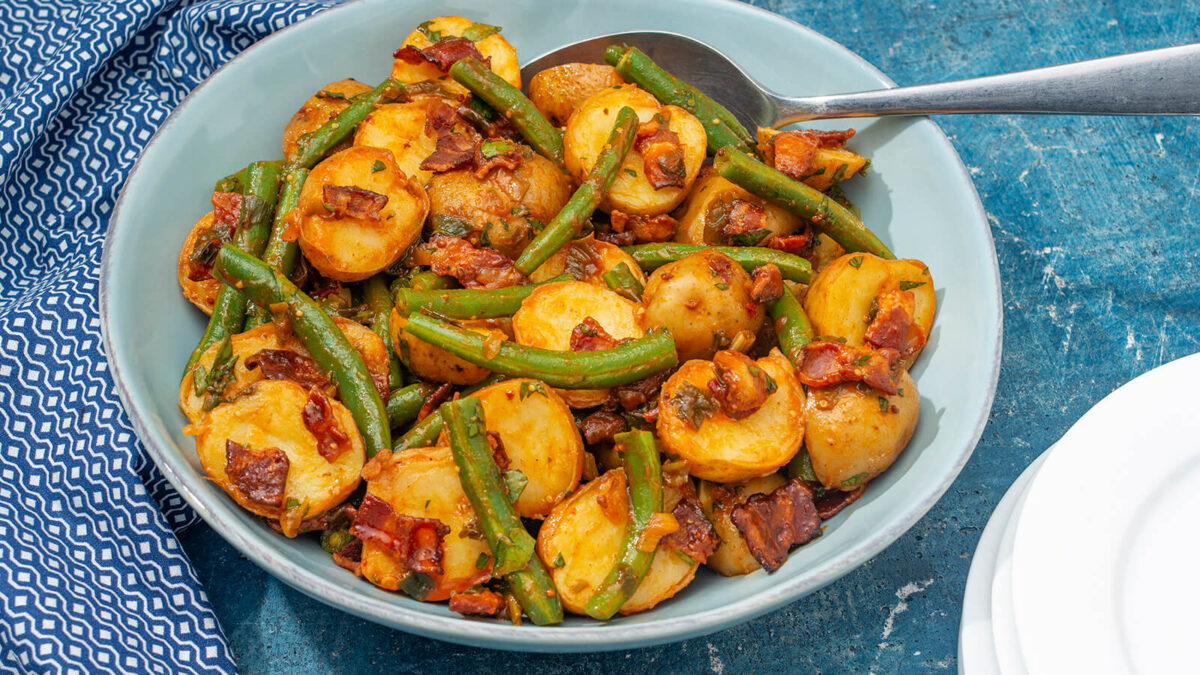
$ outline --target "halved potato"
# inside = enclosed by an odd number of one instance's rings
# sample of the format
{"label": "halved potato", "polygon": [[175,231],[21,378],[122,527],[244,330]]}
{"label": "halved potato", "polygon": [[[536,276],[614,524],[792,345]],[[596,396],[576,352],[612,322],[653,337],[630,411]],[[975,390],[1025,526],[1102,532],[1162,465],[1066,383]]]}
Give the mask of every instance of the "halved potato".
{"label": "halved potato", "polygon": [[[645,333],[638,325],[636,304],[612,291],[582,281],[562,281],[539,286],[524,300],[512,320],[515,341],[519,344],[558,351],[570,351],[571,334],[586,318],[591,317],[615,340],[640,337]],[[570,407],[589,407],[601,404],[608,396],[608,390],[558,390]]]}
{"label": "halved potato", "polygon": [[775,349],[767,356],[754,363],[774,381],[776,388],[759,409],[740,420],[732,419],[719,409],[700,419],[699,428],[693,428],[688,418],[691,387],[702,393],[710,392],[709,382],[717,376],[712,361],[689,360],[664,383],[660,399],[657,431],[665,451],[688,461],[691,476],[717,482],[734,482],[768,475],[787,464],[799,449],[804,439],[805,421],[805,394],[788,359]]}
{"label": "halved potato", "polygon": [[[197,424],[186,427],[185,432],[196,436],[197,450],[201,463],[209,477],[243,507],[261,516],[279,519],[284,535],[295,536],[302,519],[315,517],[344,502],[357,487],[365,458],[363,442],[352,415],[339,401],[328,399],[332,415],[338,427],[349,439],[343,450],[332,463],[320,454],[316,437],[309,431],[302,419],[310,392],[294,382],[263,380],[244,390],[232,401],[218,406]],[[226,471],[227,462],[226,441],[232,441],[253,450],[275,448],[286,454],[289,464],[283,498],[278,505],[261,504],[253,500],[233,483]]]}
{"label": "halved potato", "polygon": [[[377,273],[399,258],[419,236],[429,208],[428,197],[418,181],[410,179],[397,165],[391,152],[385,149],[356,146],[327,157],[314,168],[304,185],[297,205],[287,217],[290,225],[299,227],[299,245],[307,260],[324,276],[340,281],[358,281]],[[325,190],[326,186],[363,190],[385,197],[386,201],[375,215],[338,214],[329,203]]]}
{"label": "halved potato", "polygon": [[725,245],[729,243],[722,238],[718,226],[713,223],[713,218],[720,209],[729,207],[735,199],[761,207],[765,212],[763,227],[775,235],[786,236],[803,230],[804,224],[800,218],[783,208],[754,195],[717,174],[713,167],[704,167],[686,200],[676,213],[677,225],[675,241],[686,243]]}
{"label": "halved potato", "polygon": [[[407,36],[402,45],[424,49],[430,47],[435,40],[453,37],[469,37],[486,36],[473,40],[476,48],[489,64],[492,71],[517,88],[521,89],[521,72],[515,48],[498,32],[499,28],[476,23],[462,16],[440,16],[425,22]],[[447,77],[446,73],[429,63],[412,64],[398,58],[393,61],[391,77],[405,83],[414,83],[429,80],[442,80],[448,90],[462,94],[468,93],[464,87]]]}
{"label": "halved potato", "polygon": [[211,277],[195,280],[189,278],[192,266],[190,260],[200,234],[212,228],[216,223],[214,212],[209,212],[200,218],[190,231],[181,248],[177,264],[177,277],[185,297],[194,305],[207,315],[211,315],[222,283]]}
{"label": "halved potato", "polygon": [[[584,614],[587,602],[612,568],[619,552],[629,518],[625,473],[621,470],[612,470],[592,481],[554,508],[540,530],[537,541],[537,552],[553,579],[564,608],[573,613]],[[646,610],[675,595],[692,581],[699,566],[671,553],[660,551],[655,555],[649,570],[634,594],[619,610],[621,614],[630,614]]]}
{"label": "halved potato", "polygon": [[[392,103],[379,106],[362,121],[356,131],[353,144],[359,146],[382,148],[390,150],[399,169],[427,188],[434,173],[420,168],[421,163],[434,152],[438,137],[426,134],[426,123],[429,107],[437,101],[431,98],[421,98],[407,103]],[[460,121],[455,130],[469,137],[474,135],[474,130]]]}
{"label": "halved potato", "polygon": [[707,136],[701,123],[687,111],[675,106],[661,106],[653,95],[633,85],[618,85],[597,92],[580,103],[569,119],[564,136],[565,165],[577,181],[583,181],[607,143],[618,113],[622,107],[628,106],[636,112],[640,123],[650,122],[660,112],[668,117],[668,129],[678,135],[684,156],[685,184],[682,188],[672,186],[655,189],[644,175],[644,162],[641,154],[633,149],[628,153],[600,208],[606,211],[616,209],[629,214],[650,216],[666,213],[681,203],[698,176],[707,152]]}
{"label": "halved potato", "polygon": [[[487,378],[491,371],[464,360],[440,348],[423,341],[403,330],[408,319],[393,308],[390,325],[394,348],[401,361],[411,370],[423,379],[460,385],[475,384]],[[460,321],[462,327],[497,340],[508,339],[507,335],[491,320]]]}
{"label": "halved potato", "polygon": [[[390,355],[383,337],[370,328],[348,318],[336,317],[332,320],[354,348],[359,352],[376,387],[385,402],[390,389]],[[308,354],[293,335],[290,348],[301,353]]]}
{"label": "halved potato", "polygon": [[[317,129],[349,107],[351,97],[371,90],[370,86],[352,79],[343,79],[326,85],[306,101],[285,126],[282,144],[284,158],[289,161],[296,158],[298,151],[298,141],[300,137]],[[335,147],[334,152],[345,148],[348,142]]]}
{"label": "halved potato", "polygon": [[565,273],[571,273],[578,280],[590,283],[605,289],[610,288],[602,277],[607,272],[624,263],[643,286],[646,282],[646,276],[635,260],[618,246],[589,237],[574,240],[562,248],[531,273],[530,278],[534,283],[540,283]]}
{"label": "halved potato", "polygon": [[[398,514],[438,520],[451,529],[443,538],[442,575],[431,575],[435,586],[423,600],[438,601],[447,599],[454,593],[485,582],[491,577],[490,548],[478,530],[475,513],[461,486],[456,465],[449,447],[413,448],[399,452],[380,451],[363,470],[368,493],[388,503]],[[403,565],[376,543],[363,541],[361,568],[362,577],[382,588],[396,591],[408,574]]]}
{"label": "halved potato", "polygon": [[744,538],[731,520],[732,509],[756,494],[766,494],[786,484],[786,480],[777,472],[765,476],[736,483],[719,484],[701,480],[697,492],[701,508],[712,523],[721,542],[705,563],[710,568],[725,576],[740,576],[762,569],[749,550]]}
{"label": "halved potato", "polygon": [[870,480],[888,468],[907,445],[915,431],[920,409],[919,393],[915,383],[906,370],[901,370],[896,395],[888,395],[856,383],[845,383],[828,387],[810,387],[806,407],[805,443],[816,476],[826,488],[850,490]]}
{"label": "halved potato", "polygon": [[568,63],[542,70],[532,77],[529,83],[529,97],[537,109],[545,115],[556,127],[565,125],[571,114],[581,102],[599,91],[625,83],[614,67],[604,64],[582,63]]}
{"label": "halved potato", "polygon": [[814,239],[808,251],[802,255],[811,262],[814,273],[818,273],[832,262],[846,253],[843,247],[825,234],[813,231]]}

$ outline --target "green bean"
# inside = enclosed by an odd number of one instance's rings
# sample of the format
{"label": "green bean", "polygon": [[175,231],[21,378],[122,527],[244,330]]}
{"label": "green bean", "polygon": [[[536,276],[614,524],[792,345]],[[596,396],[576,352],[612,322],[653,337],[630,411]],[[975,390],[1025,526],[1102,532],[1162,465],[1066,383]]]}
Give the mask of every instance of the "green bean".
{"label": "green bean", "polygon": [[714,159],[714,167],[721,176],[754,194],[776,204],[809,221],[816,230],[828,236],[849,252],[867,252],[891,261],[896,257],[877,237],[866,228],[857,216],[829,196],[762,163],[736,148],[721,148]]}
{"label": "green bean", "polygon": [[554,387],[566,389],[601,389],[634,382],[677,365],[674,340],[666,330],[655,330],[641,338],[620,344],[612,349],[580,352],[556,351],[520,345],[507,341],[501,341],[493,356],[489,355],[484,336],[425,314],[412,314],[404,330],[415,337],[447,351],[467,361],[496,372],[516,377],[527,377],[540,380]]}
{"label": "green bean", "polygon": [[405,92],[405,85],[395,80],[387,79],[371,90],[353,98],[351,104],[338,115],[317,129],[300,137],[297,143],[297,154],[289,164],[288,169],[298,167],[310,169],[317,163],[334,147],[351,136],[359,124],[379,105],[399,98]]}
{"label": "green bean", "polygon": [[638,122],[636,114],[632,108],[622,107],[618,114],[604,150],[599,154],[593,167],[586,178],[567,203],[550,222],[525,249],[515,262],[516,269],[526,275],[531,273],[580,232],[585,222],[589,219],[608,191],[633,143]]}
{"label": "green bean", "polygon": [[632,256],[641,268],[648,272],[703,250],[713,250],[727,255],[749,272],[762,265],[774,264],[779,268],[784,279],[800,283],[808,283],[812,275],[811,263],[802,257],[766,247],[739,247],[711,246],[700,244],[668,243],[653,243],[626,247],[621,249]]}
{"label": "green bean", "polygon": [[[235,231],[233,244],[257,256],[261,252],[267,240],[278,193],[280,169],[278,162],[253,162],[247,168],[247,175],[238,226]],[[198,345],[189,358],[185,372],[191,370],[210,346],[242,331],[245,323],[247,301],[244,295],[228,285],[223,285],[219,290],[207,328]]]}
{"label": "green bean", "polygon": [[[293,241],[286,241],[283,237],[287,227],[286,216],[295,206],[298,201],[303,185],[309,173],[307,169],[295,168],[287,172],[280,193],[271,232],[262,256],[263,261],[286,276],[290,276],[295,266],[298,253],[298,245]],[[268,308],[255,306],[248,314],[246,324],[247,329],[270,322],[272,317]]]}
{"label": "green bean", "polygon": [[569,275],[560,275],[539,284],[526,285],[492,289],[456,289],[421,291],[403,288],[396,290],[395,305],[400,314],[406,316],[427,309],[438,315],[456,319],[479,319],[512,316],[520,307],[522,302],[539,285],[574,279]]}
{"label": "green bean", "polygon": [[241,193],[244,189],[247,168],[242,169],[217,181],[214,187],[214,192],[236,192]]}
{"label": "green bean", "polygon": [[733,145],[746,152],[756,153],[756,139],[729,110],[694,87],[678,79],[660,67],[643,52],[635,47],[625,48],[614,45],[607,48],[604,59],[624,78],[635,83],[652,94],[664,104],[679,106],[693,114],[704,127],[707,135],[709,152],[714,153],[726,145]]}
{"label": "green bean", "polygon": [[630,431],[614,435],[613,439],[623,460],[626,477],[630,518],[626,525],[621,548],[611,570],[587,602],[585,610],[589,616],[602,620],[610,619],[635,592],[648,571],[654,557],[656,548],[649,551],[641,551],[640,544],[652,517],[663,510],[663,487],[659,453],[652,433],[648,431]]}
{"label": "green bean", "polygon": [[420,382],[398,389],[393,390],[388,397],[386,407],[389,425],[394,429],[409,423],[416,419],[427,398],[437,390],[437,385],[424,382]]}
{"label": "green bean", "polygon": [[642,283],[633,273],[626,262],[622,262],[613,268],[603,273],[601,277],[609,288],[635,302],[640,302],[644,288]]}
{"label": "green bean", "polygon": [[367,458],[372,457],[378,450],[391,447],[390,429],[385,405],[360,354],[322,308],[279,272],[247,253],[227,244],[218,253],[214,266],[214,274],[226,283],[235,285],[252,301],[261,306],[269,306],[282,302],[288,305],[287,313],[293,332],[318,365],[332,376],[338,388],[338,397],[351,413],[363,437]]}
{"label": "green bean", "polygon": [[[434,410],[422,420],[413,426],[396,444],[392,450],[397,451],[417,447],[429,447],[435,444],[443,429],[444,424],[439,410]],[[507,376],[493,373],[481,382],[463,389],[460,393],[460,397],[466,398],[483,388],[507,379]]]}
{"label": "green bean", "polygon": [[364,281],[362,287],[364,299],[370,316],[370,326],[383,339],[389,358],[389,379],[390,387],[394,389],[403,386],[403,375],[399,359],[395,351],[390,328],[390,317],[393,306],[386,278],[381,274],[377,274]]}
{"label": "green bean", "polygon": [[423,271],[412,275],[410,278],[408,287],[417,291],[423,291],[449,289],[456,288],[458,285],[454,277],[437,275],[431,271]]}
{"label": "green bean", "polygon": [[799,365],[803,355],[803,346],[813,340],[814,330],[800,303],[792,292],[785,287],[781,297],[767,304],[767,310],[774,322],[774,326],[780,346],[785,354],[794,365]]}
{"label": "green bean", "polygon": [[562,133],[547,120],[521,91],[496,74],[486,65],[473,56],[457,61],[449,70],[450,76],[507,118],[534,150],[553,162],[561,168],[565,167]]}

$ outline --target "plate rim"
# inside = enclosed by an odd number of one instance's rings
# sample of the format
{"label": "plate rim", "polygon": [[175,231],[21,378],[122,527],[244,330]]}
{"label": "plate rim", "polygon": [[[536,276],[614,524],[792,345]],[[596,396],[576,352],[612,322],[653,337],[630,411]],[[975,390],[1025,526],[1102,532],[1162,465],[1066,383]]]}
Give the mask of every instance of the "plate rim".
{"label": "plate rim", "polygon": [[[950,177],[969,198],[969,210],[980,225],[991,264],[984,266],[994,292],[986,312],[994,320],[996,331],[992,352],[987,360],[984,397],[970,434],[943,478],[895,520],[833,558],[775,586],[726,606],[690,616],[636,624],[599,624],[566,628],[517,626],[432,615],[373,598],[348,594],[329,580],[267,551],[254,535],[226,521],[225,517],[206,506],[205,499],[189,488],[176,464],[174,450],[154,443],[146,421],[131,404],[133,397],[121,365],[115,358],[109,324],[113,303],[110,296],[113,268],[111,254],[131,178],[136,175],[145,156],[178,120],[179,113],[194,102],[196,95],[233,64],[250,56],[299,26],[329,20],[343,10],[366,4],[385,4],[387,0],[350,0],[271,33],[230,59],[189,92],[147,142],[128,173],[110,215],[103,242],[99,280],[99,318],[105,355],[118,397],[140,443],[166,479],[206,523],[237,550],[274,577],[321,602],[366,619],[415,634],[471,646],[534,652],[571,652],[623,650],[681,641],[736,626],[797,600],[833,582],[882,552],[927,514],[951,486],[973,454],[989,420],[998,383],[1003,345],[1003,302],[997,252],[985,210],[964,162],[943,130],[929,116],[916,117],[914,124],[929,129],[943,150],[948,150],[955,168]],[[695,6],[731,4],[791,30],[801,31],[833,50],[842,52],[891,88],[897,84],[859,54],[822,33],[789,18],[737,0],[685,0]]]}

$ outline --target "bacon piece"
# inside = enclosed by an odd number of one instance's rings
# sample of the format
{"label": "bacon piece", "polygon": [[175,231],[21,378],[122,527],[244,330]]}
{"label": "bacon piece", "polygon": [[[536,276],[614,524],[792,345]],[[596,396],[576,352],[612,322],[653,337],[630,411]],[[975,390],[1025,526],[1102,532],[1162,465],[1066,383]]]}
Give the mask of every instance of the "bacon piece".
{"label": "bacon piece", "polygon": [[465,287],[500,288],[522,284],[526,278],[514,268],[512,260],[496,250],[475,247],[462,238],[439,235],[435,235],[430,242],[433,248],[430,258],[430,267],[435,274],[454,277]]}
{"label": "bacon piece", "polygon": [[621,416],[609,411],[601,410],[588,415],[580,423],[580,429],[587,444],[594,444],[606,441],[611,441],[614,435],[628,430],[628,424]]}
{"label": "bacon piece", "polygon": [[892,368],[900,356],[895,349],[885,348],[874,351],[831,341],[815,341],[804,346],[804,351],[797,373],[801,383],[811,387],[828,387],[842,382],[861,381],[882,392],[895,395],[899,389]]}
{"label": "bacon piece", "polygon": [[716,375],[707,385],[724,414],[733,419],[744,419],[761,408],[773,390],[773,381],[768,385],[768,377],[751,358],[742,353],[730,350],[721,350],[714,355],[713,360]]}
{"label": "bacon piece", "polygon": [[764,207],[751,201],[735,198],[730,202],[728,214],[721,231],[723,238],[728,240],[738,235],[745,234],[765,229],[766,219],[766,211]]}
{"label": "bacon piece", "polygon": [[899,352],[901,360],[906,359],[919,351],[925,345],[926,337],[914,319],[915,311],[915,295],[909,290],[891,290],[880,295],[877,299],[878,309],[864,336],[865,341],[870,345],[877,348],[890,348]]}
{"label": "bacon piece", "polygon": [[811,491],[800,478],[796,478],[768,494],[754,494],[745,503],[734,506],[729,517],[745,540],[751,554],[766,571],[773,572],[783,565],[789,551],[794,546],[806,543],[820,535],[819,520]]}
{"label": "bacon piece", "polygon": [[314,360],[291,350],[281,349],[263,349],[248,357],[244,362],[246,369],[259,368],[266,380],[289,380],[297,383],[306,388],[316,387],[323,389],[331,384],[327,375],[319,368]]}
{"label": "bacon piece", "polygon": [[389,198],[385,195],[354,186],[346,186],[324,185],[322,191],[322,198],[329,217],[380,220],[381,216],[380,210],[387,204]]}
{"label": "bacon piece", "polygon": [[251,502],[270,507],[280,507],[283,502],[285,486],[290,462],[287,456],[282,450],[272,447],[256,449],[248,448],[228,438],[226,444],[226,474],[233,485]]}
{"label": "bacon piece", "polygon": [[631,410],[658,398],[662,386],[671,373],[665,371],[625,385],[616,387],[612,390],[621,406],[627,411]]}
{"label": "bacon piece", "polygon": [[451,595],[449,602],[449,609],[460,614],[478,616],[497,616],[506,604],[503,596],[493,591],[487,590],[478,590],[480,591],[458,593]]}
{"label": "bacon piece", "polygon": [[339,566],[348,570],[356,576],[361,576],[361,566],[362,540],[356,538],[346,544],[336,552],[332,554],[333,561]]}
{"label": "bacon piece", "polygon": [[223,244],[231,240],[234,232],[235,225],[219,221],[214,219],[213,225],[199,232],[193,242],[192,248],[188,258],[188,279],[192,281],[199,281],[212,278],[212,269],[215,258]]}
{"label": "bacon piece", "polygon": [[416,518],[396,513],[390,504],[368,492],[357,511],[350,533],[362,540],[378,544],[408,570],[415,573],[442,574],[443,538],[450,532],[450,528],[437,519]]}
{"label": "bacon piece", "polygon": [[711,523],[705,516],[697,498],[688,495],[678,502],[672,512],[679,525],[678,529],[661,540],[660,547],[666,551],[680,551],[697,563],[704,563],[720,544],[720,539]]}
{"label": "bacon piece", "polygon": [[235,192],[213,192],[211,202],[214,208],[214,218],[216,222],[228,224],[235,229],[240,221],[243,199],[243,195]]}
{"label": "bacon piece", "polygon": [[769,165],[797,180],[802,180],[810,175],[813,160],[820,148],[841,148],[849,138],[855,135],[855,130],[822,131],[809,129],[782,132],[767,139],[760,136],[759,147]]}
{"label": "bacon piece", "polygon": [[474,175],[480,180],[485,179],[489,173],[501,167],[514,171],[520,164],[522,160],[522,153],[519,145],[503,140],[490,140],[476,144],[473,157]]}
{"label": "bacon piece", "polygon": [[431,394],[424,401],[418,413],[417,420],[418,422],[424,419],[435,410],[453,394],[454,389],[454,385],[447,383],[443,383]]}
{"label": "bacon piece", "polygon": [[639,125],[636,131],[633,149],[643,156],[644,172],[647,179],[656,190],[666,187],[685,187],[686,170],[681,142],[678,135],[668,128],[669,114],[659,112],[648,122]]}
{"label": "bacon piece", "polygon": [[669,241],[673,239],[678,222],[668,214],[660,214],[655,216],[633,215],[615,209],[610,212],[610,219],[612,231],[618,234],[633,233],[633,241],[647,243]]}
{"label": "bacon piece", "polygon": [[781,297],[785,291],[781,272],[775,264],[767,264],[754,269],[752,276],[751,298],[758,303],[765,303],[773,301]]}
{"label": "bacon piece", "polygon": [[802,234],[783,236],[775,235],[769,236],[764,243],[766,247],[798,255],[802,253],[809,244],[811,240],[811,235],[808,231]]}
{"label": "bacon piece", "polygon": [[823,520],[829,519],[857,500],[864,494],[866,485],[862,485],[850,491],[828,490],[814,500],[816,510],[819,518]]}
{"label": "bacon piece", "polygon": [[428,136],[439,139],[452,133],[455,127],[462,119],[460,114],[456,108],[439,99],[435,99],[427,105],[424,133]]}
{"label": "bacon piece", "polygon": [[439,172],[445,172],[466,166],[473,161],[475,153],[475,141],[456,133],[449,133],[438,138],[434,152],[422,161],[419,168],[426,171]]}
{"label": "bacon piece", "polygon": [[414,65],[418,65],[428,62],[443,72],[447,72],[454,63],[465,58],[473,57],[490,66],[490,59],[482,55],[471,40],[461,37],[453,37],[440,40],[428,47],[421,49],[411,45],[404,46],[394,52],[393,57]]}
{"label": "bacon piece", "polygon": [[588,316],[572,330],[569,343],[571,351],[595,351],[613,348],[618,342],[593,318]]}
{"label": "bacon piece", "polygon": [[302,418],[306,427],[318,441],[318,451],[326,461],[333,463],[344,452],[350,439],[348,435],[340,428],[334,416],[328,398],[315,386],[310,388],[309,397],[302,412]]}

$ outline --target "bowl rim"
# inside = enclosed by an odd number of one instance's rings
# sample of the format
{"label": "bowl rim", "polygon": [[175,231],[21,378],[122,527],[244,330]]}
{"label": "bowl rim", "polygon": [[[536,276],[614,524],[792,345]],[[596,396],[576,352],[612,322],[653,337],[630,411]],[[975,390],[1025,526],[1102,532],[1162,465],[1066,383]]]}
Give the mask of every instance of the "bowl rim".
{"label": "bowl rim", "polygon": [[[998,259],[987,215],[965,165],[943,130],[929,117],[919,117],[914,123],[926,128],[951,156],[958,171],[951,174],[957,188],[970,197],[970,209],[982,228],[992,264],[984,266],[994,293],[988,308],[996,327],[995,344],[987,364],[987,388],[969,441],[960,449],[954,463],[936,485],[929,485],[923,496],[870,537],[864,538],[834,557],[764,591],[743,598],[731,604],[691,615],[635,624],[607,624],[562,627],[519,626],[429,614],[358,593],[350,594],[329,579],[270,551],[258,541],[261,537],[208,506],[205,497],[190,489],[182,474],[193,470],[174,448],[157,445],[141,413],[132,405],[133,397],[121,363],[113,357],[111,281],[114,268],[111,254],[130,183],[149,152],[202,90],[234,63],[252,56],[265,45],[281,39],[301,24],[334,20],[341,10],[365,4],[382,4],[388,0],[351,0],[280,29],[240,52],[197,85],[172,112],[149,140],[130,169],[111,214],[103,243],[99,287],[99,314],[104,350],[119,400],[146,451],[167,480],[204,521],[237,550],[274,577],[321,602],[366,619],[415,634],[471,646],[535,652],[571,652],[623,650],[681,641],[742,624],[820,589],[872,559],[912,527],[935,505],[961,472],[974,451],[989,420],[998,381],[1003,345],[1003,310]],[[891,88],[897,84],[857,53],[813,29],[781,15],[735,0],[686,0],[694,5],[731,4],[793,30],[801,31],[833,50],[840,50]]]}

